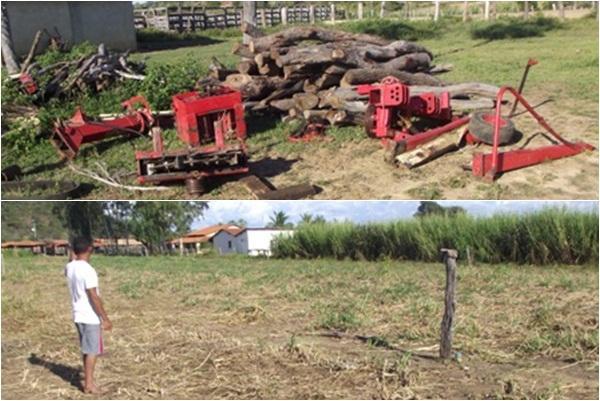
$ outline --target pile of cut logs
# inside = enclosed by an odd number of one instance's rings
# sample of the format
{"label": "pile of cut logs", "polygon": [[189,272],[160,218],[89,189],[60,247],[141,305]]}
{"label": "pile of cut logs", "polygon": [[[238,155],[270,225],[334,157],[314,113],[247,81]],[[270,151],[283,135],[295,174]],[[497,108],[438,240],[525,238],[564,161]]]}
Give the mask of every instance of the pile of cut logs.
{"label": "pile of cut logs", "polygon": [[357,34],[311,26],[305,27],[295,27],[270,35],[263,35],[248,23],[241,28],[252,37],[248,45],[236,44],[232,52],[242,57],[235,70],[229,69],[214,58],[210,66],[210,77],[242,92],[247,107],[253,110],[276,109],[286,114],[290,118],[317,118],[328,121],[332,125],[354,124],[363,120],[367,105],[366,96],[356,94],[355,85],[376,82],[387,76],[397,77],[402,82],[411,86],[411,93],[450,91],[453,98],[453,109],[472,109],[493,107],[493,100],[498,88],[489,85],[474,83],[446,86],[436,75],[450,70],[451,66],[436,66],[432,64],[433,54],[420,44],[401,40],[391,41],[369,34]]}
{"label": "pile of cut logs", "polygon": [[[96,53],[86,55],[71,61],[62,61],[46,66],[41,66],[28,56],[20,71],[30,75],[36,83],[40,86],[38,90],[38,100],[44,102],[54,97],[67,94],[72,94],[78,91],[92,90],[98,92],[107,88],[117,81],[128,79],[142,80],[146,77],[143,74],[145,66],[141,63],[136,63],[128,60],[128,52],[123,53],[109,52],[104,44],[100,44]],[[16,74],[14,78],[19,78],[21,74]]]}

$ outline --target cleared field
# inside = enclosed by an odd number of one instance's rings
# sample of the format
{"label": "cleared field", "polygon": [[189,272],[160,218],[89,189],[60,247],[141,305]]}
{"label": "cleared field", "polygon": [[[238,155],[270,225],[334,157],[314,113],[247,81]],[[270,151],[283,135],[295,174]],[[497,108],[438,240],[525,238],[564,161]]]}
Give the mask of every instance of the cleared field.
{"label": "cleared field", "polygon": [[[106,339],[108,354],[100,363],[98,379],[109,391],[105,398],[574,398],[598,399],[598,266],[548,266],[478,265],[469,267],[459,260],[455,346],[460,358],[444,364],[435,358],[442,312],[444,275],[442,265],[385,261],[376,263],[323,260],[304,261],[203,257],[106,257],[95,255],[92,262],[99,272],[101,290],[115,327]],[[75,330],[70,320],[70,306],[62,269],[65,260],[58,257],[17,257],[4,254],[2,282],[2,398],[81,398],[78,387],[80,363]],[[355,340],[354,335],[371,336],[368,341]],[[342,339],[329,336],[343,331]]]}
{"label": "cleared field", "polygon": [[[270,179],[278,187],[306,182],[320,186],[323,190],[316,198],[331,199],[596,199],[598,192],[598,155],[596,151],[508,173],[492,184],[474,177],[462,167],[470,165],[474,148],[443,157],[417,169],[410,170],[393,168],[384,162],[384,152],[378,142],[367,138],[362,127],[338,128],[327,130],[332,142],[293,144],[286,139],[292,127],[281,122],[279,115],[247,115],[252,171]],[[441,76],[448,83],[478,81],[492,84],[517,86],[528,58],[536,58],[541,63],[530,72],[525,92],[528,99],[554,128],[568,139],[598,144],[598,24],[594,17],[564,22],[539,36],[496,40],[473,39],[470,34],[472,24],[457,23],[449,20],[439,24],[407,24],[397,20],[389,20],[376,32],[398,39],[415,38],[434,53],[436,63],[453,64],[454,70]],[[119,110],[122,99],[140,92],[156,103],[162,98],[162,108],[168,107],[170,95],[193,85],[197,77],[203,75],[213,55],[232,68],[239,59],[230,52],[236,38],[211,35],[197,39],[202,45],[139,53],[135,57],[147,60],[149,65],[156,67],[155,77],[136,88],[134,84],[95,96],[58,103],[42,116],[42,126],[49,130],[55,117],[69,117],[79,102],[91,115]],[[96,162],[102,162],[111,174],[126,183],[135,183],[134,150],[149,150],[152,144],[145,137],[129,140],[118,139],[83,147],[76,162],[80,167],[96,169]],[[61,164],[49,142],[44,139],[33,145],[28,142],[3,155],[3,166],[18,162],[28,170],[28,178],[74,178],[71,170]],[[87,198],[117,199],[177,199],[187,197],[184,187],[176,187],[160,193],[142,193],[109,188],[93,183]],[[219,182],[204,197],[208,199],[249,199],[252,195],[236,180]],[[547,141],[537,133],[541,129],[529,116],[521,115],[515,118],[516,127],[526,135],[516,146],[522,146],[531,137],[528,147],[547,145]],[[166,147],[180,147],[173,130],[167,130]],[[21,140],[32,133],[16,131],[12,137]],[[378,21],[371,21],[371,27],[377,28]],[[339,24],[341,29],[351,29],[345,24]]]}

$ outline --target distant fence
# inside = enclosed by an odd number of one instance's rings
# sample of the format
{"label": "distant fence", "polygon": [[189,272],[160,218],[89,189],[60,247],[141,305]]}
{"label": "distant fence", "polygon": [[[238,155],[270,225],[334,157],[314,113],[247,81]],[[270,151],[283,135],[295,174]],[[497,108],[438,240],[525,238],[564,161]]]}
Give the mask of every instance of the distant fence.
{"label": "distant fence", "polygon": [[[174,8],[158,8],[138,9],[134,11],[134,24],[136,29],[150,28],[165,31],[191,31],[211,29],[220,29],[241,26],[242,18],[242,8],[210,8],[176,7]],[[345,10],[336,9],[334,3],[325,5],[299,5],[292,7],[277,7],[257,9],[256,14],[257,25],[262,27],[291,23],[313,23],[317,21],[329,21],[344,20],[347,16]]]}

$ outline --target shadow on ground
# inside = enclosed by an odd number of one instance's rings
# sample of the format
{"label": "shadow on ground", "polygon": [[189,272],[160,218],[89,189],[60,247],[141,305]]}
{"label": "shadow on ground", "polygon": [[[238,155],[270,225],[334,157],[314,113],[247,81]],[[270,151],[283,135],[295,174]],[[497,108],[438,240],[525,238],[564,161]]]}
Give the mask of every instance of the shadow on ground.
{"label": "shadow on ground", "polygon": [[64,364],[52,362],[39,357],[35,354],[32,353],[28,359],[29,362],[33,365],[41,366],[47,369],[52,373],[56,375],[66,382],[77,388],[78,390],[83,391],[80,380],[80,373],[79,369]]}

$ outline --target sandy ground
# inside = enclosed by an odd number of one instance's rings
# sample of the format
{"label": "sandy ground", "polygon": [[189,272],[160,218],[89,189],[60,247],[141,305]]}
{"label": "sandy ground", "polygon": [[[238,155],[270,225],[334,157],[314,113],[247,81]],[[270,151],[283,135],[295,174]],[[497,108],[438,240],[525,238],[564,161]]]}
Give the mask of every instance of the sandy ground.
{"label": "sandy ground", "polygon": [[[268,175],[273,175],[272,182],[278,187],[308,182],[318,185],[323,190],[314,198],[327,199],[559,199],[598,199],[598,151],[591,151],[568,158],[548,162],[531,167],[505,173],[492,184],[473,175],[469,170],[473,152],[491,152],[491,147],[486,145],[465,147],[457,152],[445,155],[423,166],[410,170],[403,167],[395,168],[384,161],[384,151],[378,141],[366,139],[359,142],[343,142],[338,147],[310,145],[307,151],[291,155],[269,154],[271,158],[281,157],[293,161],[288,171],[278,174],[267,171]],[[558,104],[549,103],[537,109],[554,129],[567,139],[575,141],[586,141],[594,146],[598,144],[598,119],[582,116],[575,116],[562,110]],[[552,145],[547,139],[535,133],[543,132],[530,115],[521,115],[514,119],[517,129],[523,132],[523,139],[507,149],[515,149],[524,145],[529,138],[534,137],[525,148]],[[236,191],[236,183],[227,183],[218,197],[243,196],[246,191]],[[532,96],[531,103],[541,102],[544,98]]]}

